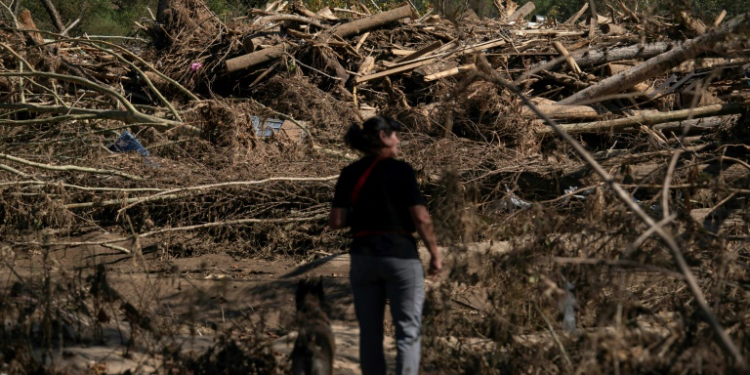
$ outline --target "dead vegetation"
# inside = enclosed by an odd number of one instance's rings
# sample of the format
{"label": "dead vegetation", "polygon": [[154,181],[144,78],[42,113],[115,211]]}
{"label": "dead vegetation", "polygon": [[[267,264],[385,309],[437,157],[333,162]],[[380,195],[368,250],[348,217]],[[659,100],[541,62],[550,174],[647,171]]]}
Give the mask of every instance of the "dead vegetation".
{"label": "dead vegetation", "polygon": [[[345,250],[345,239],[324,229],[337,171],[355,157],[339,141],[349,123],[383,112],[406,125],[404,157],[413,164],[456,263],[444,282],[432,288],[426,311],[425,369],[426,373],[696,373],[740,373],[750,345],[747,227],[748,151],[748,14],[707,26],[683,11],[680,19],[640,13],[619,2],[593,16],[587,7],[567,21],[531,19],[533,8],[497,1],[500,19],[481,19],[470,13],[419,14],[407,4],[380,13],[363,6],[313,12],[300,3],[275,2],[225,24],[200,0],[179,0],[142,27],[150,39],[147,45],[111,43],[38,31],[27,12],[17,19],[5,14],[1,38],[0,107],[0,228],[4,282],[2,343],[23,343],[0,346],[1,359],[11,373],[45,372],[39,350],[51,351],[63,341],[96,340],[104,322],[128,322],[123,342],[168,348],[165,339],[192,325],[188,319],[173,321],[104,286],[105,272],[82,268],[79,275],[51,266],[49,254],[87,246],[131,255],[136,262],[150,252],[166,259],[226,251],[239,257],[308,261]],[[258,374],[281,370],[262,339],[274,335],[259,329],[237,340],[229,338],[201,357],[163,354],[163,373],[235,373],[254,366]],[[44,254],[43,270],[29,275],[15,272],[13,262],[26,254]],[[465,244],[486,241],[507,243],[509,251],[470,252]],[[218,368],[227,356],[244,358],[237,368]],[[573,304],[574,328],[570,330],[568,305]]]}

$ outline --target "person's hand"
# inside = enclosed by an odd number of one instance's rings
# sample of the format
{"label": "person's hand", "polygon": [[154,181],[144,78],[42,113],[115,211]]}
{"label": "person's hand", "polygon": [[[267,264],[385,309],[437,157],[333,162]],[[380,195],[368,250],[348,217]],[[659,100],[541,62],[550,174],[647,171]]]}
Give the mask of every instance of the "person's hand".
{"label": "person's hand", "polygon": [[436,280],[440,273],[442,269],[442,263],[441,259],[439,255],[432,255],[429,264],[428,275],[433,281]]}

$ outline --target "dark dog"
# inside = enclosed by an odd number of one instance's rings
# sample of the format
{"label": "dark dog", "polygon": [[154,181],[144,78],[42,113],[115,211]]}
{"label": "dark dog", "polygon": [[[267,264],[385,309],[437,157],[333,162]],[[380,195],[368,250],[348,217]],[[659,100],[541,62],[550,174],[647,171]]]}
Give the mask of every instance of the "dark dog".
{"label": "dark dog", "polygon": [[333,375],[333,359],[335,351],[335,340],[325,309],[326,305],[323,287],[320,279],[305,279],[299,281],[296,296],[298,335],[291,355],[293,375]]}

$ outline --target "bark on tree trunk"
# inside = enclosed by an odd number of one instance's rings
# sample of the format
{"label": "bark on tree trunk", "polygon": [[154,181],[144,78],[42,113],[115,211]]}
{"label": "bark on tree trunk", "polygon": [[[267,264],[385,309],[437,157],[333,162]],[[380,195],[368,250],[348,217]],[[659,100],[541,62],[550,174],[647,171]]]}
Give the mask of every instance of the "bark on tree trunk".
{"label": "bark on tree trunk", "polygon": [[535,5],[533,2],[529,2],[525,4],[522,7],[517,9],[509,18],[510,21],[513,21],[517,23],[519,22],[528,15],[535,10]]}
{"label": "bark on tree trunk", "polygon": [[[587,106],[568,106],[551,104],[549,105],[539,105],[538,109],[553,119],[564,120],[576,120],[596,118],[599,114],[594,108]],[[523,107],[521,111],[522,116],[535,118],[538,116],[527,107]]]}
{"label": "bark on tree trunk", "polygon": [[226,71],[230,73],[240,70],[246,69],[253,66],[261,64],[280,58],[284,53],[287,47],[285,44],[280,44],[275,46],[227,60],[225,62]]}
{"label": "bark on tree trunk", "polygon": [[416,18],[416,15],[410,5],[404,5],[404,6],[385,12],[381,13],[365,18],[352,21],[341,25],[336,28],[333,33],[343,38],[347,38],[373,29],[398,20],[409,17]]}
{"label": "bark on tree trunk", "polygon": [[[669,122],[731,114],[735,114],[749,111],[746,104],[742,103],[728,103],[675,111],[662,113],[645,113],[630,117],[617,119],[594,122],[565,125],[560,125],[569,134],[586,133],[598,133],[616,131],[634,126],[659,124]],[[554,130],[549,127],[538,130],[537,134],[544,135],[550,135],[554,134]]]}
{"label": "bark on tree trunk", "polygon": [[584,12],[588,9],[589,5],[588,3],[585,3],[579,11],[564,22],[563,24],[573,24],[582,16]]}
{"label": "bark on tree trunk", "polygon": [[55,28],[60,32],[64,31],[66,28],[60,17],[58,12],[51,0],[40,0],[41,4],[42,4],[49,15]]}
{"label": "bark on tree trunk", "polygon": [[585,53],[580,53],[573,52],[572,54],[576,63],[581,67],[588,67],[596,65],[601,65],[610,62],[642,58],[650,58],[661,54],[674,47],[674,43],[662,42],[642,45],[636,45],[608,50],[598,50]]}

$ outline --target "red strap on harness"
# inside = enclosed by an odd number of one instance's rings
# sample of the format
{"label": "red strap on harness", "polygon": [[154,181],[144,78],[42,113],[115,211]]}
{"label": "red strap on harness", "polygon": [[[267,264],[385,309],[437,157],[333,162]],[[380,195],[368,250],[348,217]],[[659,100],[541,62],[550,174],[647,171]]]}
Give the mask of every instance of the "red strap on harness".
{"label": "red strap on harness", "polygon": [[373,169],[379,161],[383,159],[382,157],[378,155],[373,162],[368,168],[360,177],[355,186],[352,192],[351,199],[351,206],[354,206],[357,200],[359,193]]}

